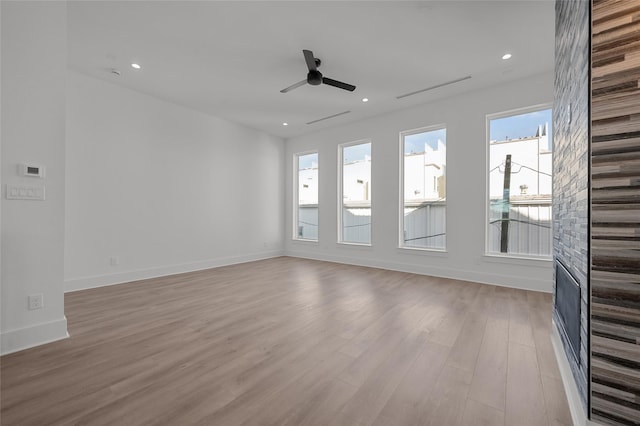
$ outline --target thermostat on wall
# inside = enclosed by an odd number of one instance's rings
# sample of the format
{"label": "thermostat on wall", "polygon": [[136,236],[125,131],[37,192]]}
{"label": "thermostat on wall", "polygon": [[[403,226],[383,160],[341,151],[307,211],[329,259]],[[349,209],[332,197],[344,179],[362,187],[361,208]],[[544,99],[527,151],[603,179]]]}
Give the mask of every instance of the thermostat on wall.
{"label": "thermostat on wall", "polygon": [[22,176],[33,177],[44,178],[44,167],[42,166],[31,164],[20,164],[20,173]]}

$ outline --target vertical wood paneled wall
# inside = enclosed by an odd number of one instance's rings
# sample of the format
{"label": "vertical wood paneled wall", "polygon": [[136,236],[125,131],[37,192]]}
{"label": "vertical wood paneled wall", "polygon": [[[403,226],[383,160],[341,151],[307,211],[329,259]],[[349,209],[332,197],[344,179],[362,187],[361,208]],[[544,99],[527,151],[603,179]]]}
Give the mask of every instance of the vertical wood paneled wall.
{"label": "vertical wood paneled wall", "polygon": [[591,195],[591,253],[592,259],[591,282],[591,419],[600,423],[616,425],[640,425],[640,0],[594,0],[592,8],[592,90]]}

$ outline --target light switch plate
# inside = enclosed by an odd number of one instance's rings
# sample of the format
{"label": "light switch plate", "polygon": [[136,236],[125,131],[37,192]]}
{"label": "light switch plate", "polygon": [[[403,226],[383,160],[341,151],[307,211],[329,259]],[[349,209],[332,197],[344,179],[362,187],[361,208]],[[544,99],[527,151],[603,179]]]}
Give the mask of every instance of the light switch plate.
{"label": "light switch plate", "polygon": [[20,200],[24,200],[45,201],[45,186],[22,185],[18,185],[6,184],[6,199]]}

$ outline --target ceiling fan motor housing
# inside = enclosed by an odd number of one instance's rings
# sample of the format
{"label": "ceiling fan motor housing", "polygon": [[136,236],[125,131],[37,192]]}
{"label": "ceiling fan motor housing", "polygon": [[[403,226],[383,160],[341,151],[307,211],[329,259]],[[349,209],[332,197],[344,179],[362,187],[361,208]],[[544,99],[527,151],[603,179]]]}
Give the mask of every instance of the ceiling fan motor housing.
{"label": "ceiling fan motor housing", "polygon": [[353,85],[332,79],[324,77],[318,68],[321,64],[321,60],[319,58],[315,58],[312,51],[308,50],[303,50],[303,53],[308,70],[307,78],[280,91],[282,93],[286,93],[303,85],[307,84],[315,86],[323,84],[335,87],[352,92],[357,88]]}
{"label": "ceiling fan motor housing", "polygon": [[310,70],[307,76],[307,80],[308,84],[313,85],[320,85],[322,82],[322,74],[317,70]]}

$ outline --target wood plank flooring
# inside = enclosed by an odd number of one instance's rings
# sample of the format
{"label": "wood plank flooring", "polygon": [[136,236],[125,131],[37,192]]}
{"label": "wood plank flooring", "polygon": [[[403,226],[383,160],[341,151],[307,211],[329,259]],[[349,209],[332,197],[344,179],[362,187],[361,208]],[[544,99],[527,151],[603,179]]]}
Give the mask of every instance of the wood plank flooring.
{"label": "wood plank flooring", "polygon": [[190,425],[552,425],[572,424],[550,341],[551,295],[453,280],[309,260],[284,257],[72,293],[65,296],[70,339],[1,357],[1,425]]}

